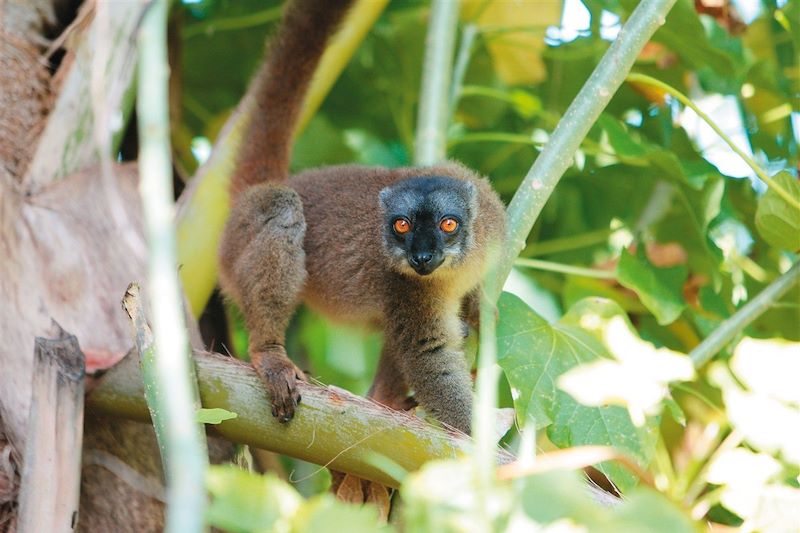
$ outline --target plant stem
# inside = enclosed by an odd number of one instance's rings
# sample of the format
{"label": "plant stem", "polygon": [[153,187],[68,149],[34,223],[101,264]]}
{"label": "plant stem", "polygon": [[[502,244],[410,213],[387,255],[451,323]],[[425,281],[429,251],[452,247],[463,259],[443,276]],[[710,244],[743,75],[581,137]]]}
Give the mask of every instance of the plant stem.
{"label": "plant stem", "polygon": [[[475,468],[475,480],[478,497],[481,507],[479,515],[483,519],[482,530],[491,531],[491,512],[490,505],[495,473],[495,445],[494,441],[495,411],[497,404],[497,387],[500,369],[496,361],[496,308],[493,301],[485,296],[492,292],[489,285],[485,285],[481,295],[479,333],[479,353],[476,383],[476,399],[472,423],[476,449],[473,459]],[[487,283],[491,283],[497,277],[487,276]]]}
{"label": "plant stem", "polygon": [[[563,174],[572,163],[574,154],[600,114],[624,80],[640,51],[660,25],[664,23],[666,16],[676,0],[642,0],[638,5],[588,80],[570,106],[545,147],[529,171],[507,209],[507,232],[506,247],[497,273],[501,282],[508,276],[519,253],[525,247],[527,237],[546,202]],[[494,299],[498,297],[502,283],[496,283]]]}
{"label": "plant stem", "polygon": [[709,361],[750,324],[765,312],[793,286],[800,278],[800,260],[785,273],[765,288],[755,297],[720,325],[689,354],[696,368],[700,367]]}
{"label": "plant stem", "polygon": [[426,46],[415,140],[415,163],[422,166],[433,165],[446,159],[446,136],[447,122],[450,116],[448,97],[458,16],[459,4],[456,0],[433,0],[426,40]]}
{"label": "plant stem", "polygon": [[690,108],[716,132],[736,154],[740,156],[759,178],[765,182],[776,193],[789,204],[800,212],[800,200],[796,199],[792,195],[766,174],[766,172],[758,165],[742,150],[736,145],[730,137],[723,132],[715,122],[685,95],[673,87],[659,80],[643,74],[633,73],[626,78],[629,82],[649,85],[660,89],[668,93],[686,106]]}
{"label": "plant stem", "polygon": [[610,229],[602,229],[581,234],[541,241],[536,242],[529,246],[523,253],[526,257],[548,255],[573,250],[596,245],[606,243],[614,231]]}
{"label": "plant stem", "polygon": [[168,88],[168,68],[166,44],[167,0],[153,0],[142,21],[138,42],[140,53],[137,110],[140,145],[139,162],[141,179],[140,186],[149,251],[149,289],[155,341],[153,358],[144,356],[141,361],[148,373],[152,372],[152,381],[146,383],[151,392],[147,396],[162,454],[167,484],[166,532],[174,533],[202,532],[204,528],[203,511],[206,499],[204,486],[207,455],[204,434],[194,415],[200,405],[196,379],[190,357],[188,338],[183,318],[182,295],[176,269],[174,213],[171,156],[169,142]]}
{"label": "plant stem", "polygon": [[456,109],[458,101],[463,94],[463,81],[471,58],[474,43],[479,31],[475,24],[469,23],[463,26],[461,37],[461,41],[453,70],[453,78],[450,93],[449,102],[450,100],[449,118],[451,122]]}
{"label": "plant stem", "polygon": [[514,265],[548,271],[598,279],[608,279],[612,280],[616,279],[616,275],[613,271],[609,271],[580,267],[554,262],[534,259],[522,258],[515,259]]}
{"label": "plant stem", "polygon": [[222,18],[192,25],[185,29],[182,36],[185,40],[196,36],[214,34],[226,31],[237,30],[263,25],[280,20],[283,9],[283,5],[279,5],[244,15]]}

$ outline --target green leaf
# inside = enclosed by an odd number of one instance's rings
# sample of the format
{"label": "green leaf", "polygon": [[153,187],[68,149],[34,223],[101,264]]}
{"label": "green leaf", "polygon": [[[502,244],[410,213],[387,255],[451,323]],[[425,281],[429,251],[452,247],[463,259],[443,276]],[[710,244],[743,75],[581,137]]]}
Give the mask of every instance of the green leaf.
{"label": "green leaf", "polygon": [[202,408],[197,410],[196,416],[197,418],[197,422],[205,424],[218,424],[226,420],[237,418],[238,414],[221,408]]}
{"label": "green leaf", "polygon": [[695,523],[683,512],[661,494],[654,490],[641,487],[626,496],[625,502],[613,511],[613,520],[607,524],[592,528],[592,532],[603,533],[634,532],[645,531],[655,533],[696,533],[698,529]]}
{"label": "green leaf", "polygon": [[292,533],[341,533],[345,531],[349,533],[359,533],[390,532],[395,530],[387,525],[381,525],[377,510],[374,505],[350,505],[337,501],[331,494],[324,494],[311,499],[302,506],[292,521]]}
{"label": "green leaf", "polygon": [[688,273],[685,266],[678,266],[666,268],[657,268],[649,262],[643,251],[645,247],[639,246],[639,252],[635,256],[626,250],[622,251],[617,267],[616,272],[619,283],[637,293],[643,303],[655,316],[660,325],[670,324],[678,318],[686,307],[682,289]]}
{"label": "green leaf", "polygon": [[[800,211],[789,204],[771,188],[759,199],[755,222],[757,230],[770,245],[790,251],[800,251]],[[794,198],[800,200],[800,182],[786,171],[782,171],[772,178]]]}
{"label": "green leaf", "polygon": [[[691,68],[699,68],[710,67],[719,75],[734,78],[735,70],[733,58],[728,54],[712,45],[706,32],[694,7],[694,3],[689,0],[678,0],[666,18],[666,23],[653,35],[653,41],[663,43],[680,56]],[[636,5],[632,0],[626,0],[622,3],[631,9]]]}
{"label": "green leaf", "polygon": [[607,134],[609,143],[614,150],[616,154],[625,157],[644,157],[648,155],[649,150],[644,146],[640,140],[634,139],[624,124],[620,121],[607,114],[602,114],[597,122]]}
{"label": "green leaf", "polygon": [[302,503],[302,498],[293,488],[272,474],[261,476],[230,466],[210,466],[207,478],[207,487],[211,495],[211,502],[206,511],[206,516],[209,524],[227,531],[246,533],[281,529],[288,530],[289,522]]}
{"label": "green leaf", "polygon": [[[624,312],[613,302],[596,298],[580,301],[556,324],[549,324],[515,296],[504,293],[499,300],[498,307],[500,315],[497,332],[498,348],[498,363],[504,371],[510,385],[518,418],[521,423],[533,423],[536,428],[546,427],[551,441],[559,447],[566,447],[587,444],[611,445],[629,454],[643,464],[647,464],[652,456],[656,436],[655,419],[648,418],[643,428],[635,427],[626,409],[619,406],[593,407],[582,405],[556,386],[558,377],[579,364],[610,359],[610,353],[597,334],[588,331],[581,325],[585,322],[601,324],[614,317],[624,317]],[[636,480],[627,470],[615,464],[602,464],[599,468],[624,490],[634,485]]]}
{"label": "green leaf", "polygon": [[721,176],[717,175],[706,180],[701,190],[695,190],[687,185],[674,184],[675,198],[669,212],[655,227],[656,239],[661,243],[672,242],[679,243],[687,253],[687,260],[691,271],[708,275],[716,289],[720,288],[722,280],[720,266],[722,259],[722,252],[709,237],[709,226],[720,212],[722,199],[725,189],[725,183]]}
{"label": "green leaf", "polygon": [[[588,493],[582,485],[583,481],[577,472],[555,471],[528,477],[522,480],[521,501],[523,511],[530,520],[543,525],[552,524],[552,531],[590,531],[594,533],[646,532],[659,533],[695,533],[697,529],[689,517],[661,494],[653,490],[640,488],[633,491],[614,507],[602,507],[588,497]],[[531,527],[522,530],[537,530]]]}
{"label": "green leaf", "polygon": [[476,490],[474,471],[470,460],[449,460],[447,461],[433,461],[426,464],[418,471],[408,475],[404,481],[401,490],[403,504],[402,515],[403,530],[410,532],[461,532],[475,530],[473,525],[481,523],[484,518],[488,518],[495,525],[490,530],[497,531],[505,531],[504,523],[510,505],[511,495],[509,490],[496,485],[488,496],[493,504],[488,506],[492,516],[484,517],[479,514],[484,505],[480,499],[485,497],[483,492]]}

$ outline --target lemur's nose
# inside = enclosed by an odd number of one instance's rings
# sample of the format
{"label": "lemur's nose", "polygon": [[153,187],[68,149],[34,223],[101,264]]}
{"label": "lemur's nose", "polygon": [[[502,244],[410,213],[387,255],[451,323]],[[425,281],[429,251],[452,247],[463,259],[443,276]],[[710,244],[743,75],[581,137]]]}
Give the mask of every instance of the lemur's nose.
{"label": "lemur's nose", "polygon": [[419,252],[421,253],[416,253],[412,255],[411,259],[413,264],[418,266],[429,263],[432,259],[433,255],[428,252]]}

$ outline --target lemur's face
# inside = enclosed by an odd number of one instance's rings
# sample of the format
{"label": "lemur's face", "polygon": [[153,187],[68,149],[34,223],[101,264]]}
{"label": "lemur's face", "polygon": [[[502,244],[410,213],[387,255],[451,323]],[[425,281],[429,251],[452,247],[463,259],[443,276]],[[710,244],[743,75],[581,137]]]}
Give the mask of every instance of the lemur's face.
{"label": "lemur's face", "polygon": [[474,219],[476,196],[474,185],[470,182],[453,178],[433,176],[410,178],[396,183],[380,191],[380,202],[384,218],[383,240],[385,253],[392,268],[406,274],[424,276],[430,275],[440,267],[456,267],[463,260],[474,241],[472,230]]}

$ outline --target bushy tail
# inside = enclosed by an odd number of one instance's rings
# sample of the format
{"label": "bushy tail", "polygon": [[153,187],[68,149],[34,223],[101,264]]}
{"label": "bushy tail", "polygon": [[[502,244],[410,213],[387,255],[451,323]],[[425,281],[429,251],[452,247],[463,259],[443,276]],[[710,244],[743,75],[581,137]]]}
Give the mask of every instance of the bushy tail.
{"label": "bushy tail", "polygon": [[234,202],[241,192],[254,185],[268,181],[277,183],[287,179],[291,150],[292,137],[309,84],[330,36],[334,33],[353,0],[291,0],[288,4],[277,35],[272,41],[266,60],[251,84],[247,97],[245,112],[250,113],[250,123],[244,136],[235,171],[231,181],[231,198]]}

